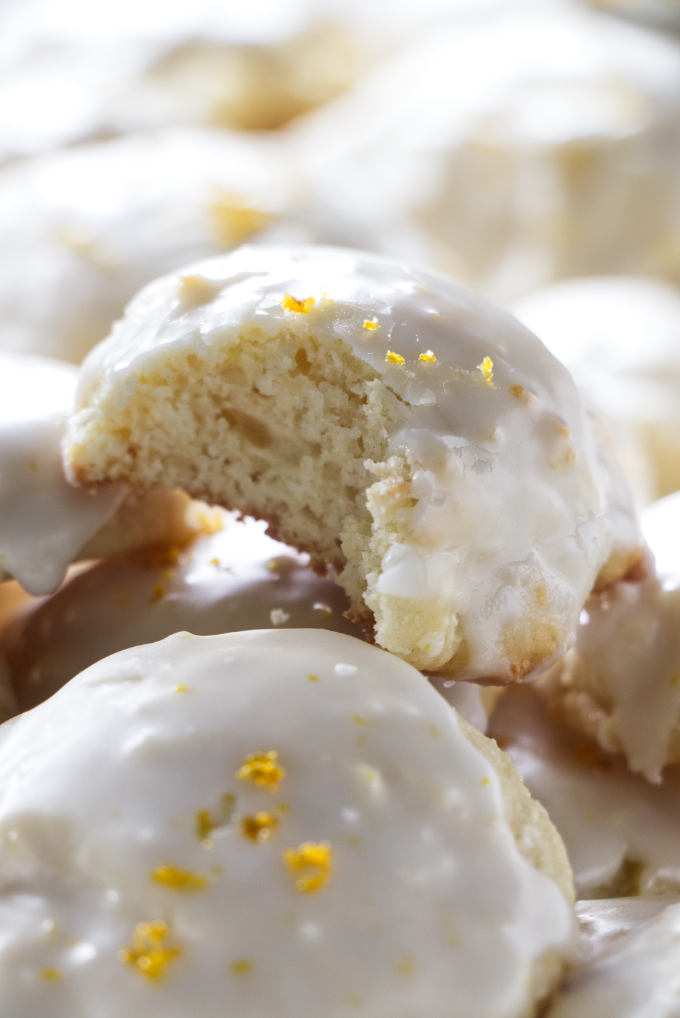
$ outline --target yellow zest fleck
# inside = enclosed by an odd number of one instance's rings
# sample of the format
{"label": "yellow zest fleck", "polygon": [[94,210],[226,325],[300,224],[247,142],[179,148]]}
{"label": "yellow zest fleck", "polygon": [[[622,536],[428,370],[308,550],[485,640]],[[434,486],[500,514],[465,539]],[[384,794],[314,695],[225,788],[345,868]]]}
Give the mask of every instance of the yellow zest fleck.
{"label": "yellow zest fleck", "polygon": [[160,581],[154,584],[149,600],[150,603],[156,603],[162,600],[165,595],[165,585]]}
{"label": "yellow zest fleck", "polygon": [[187,685],[183,684],[178,684],[175,688],[175,692],[180,693],[184,693],[189,691],[189,687]]}
{"label": "yellow zest fleck", "polygon": [[356,724],[363,725],[367,725],[371,722],[362,715],[358,713],[352,714],[352,719]]}
{"label": "yellow zest fleck", "polygon": [[419,355],[418,360],[422,362],[432,363],[436,363],[437,359],[433,351],[428,349],[428,350],[424,352]]}
{"label": "yellow zest fleck", "polygon": [[280,802],[276,807],[277,811],[282,814],[287,814],[290,810],[289,804],[284,802]]}
{"label": "yellow zest fleck", "polygon": [[249,780],[259,787],[266,787],[272,791],[276,790],[285,776],[285,770],[278,762],[278,753],[275,749],[268,751],[249,755],[236,773],[236,777],[241,780]]}
{"label": "yellow zest fleck", "polygon": [[208,210],[211,217],[214,229],[220,241],[230,247],[236,246],[259,232],[273,220],[272,214],[256,207],[249,203],[241,196],[225,189],[220,189],[217,197],[209,206]]}
{"label": "yellow zest fleck", "polygon": [[484,788],[490,784],[490,779],[487,775],[481,780],[481,784]]}
{"label": "yellow zest fleck", "polygon": [[298,300],[287,292],[280,304],[284,309],[295,313],[308,314],[315,303],[315,297],[309,297],[303,300]]}
{"label": "yellow zest fleck", "polygon": [[355,1008],[361,1008],[364,1002],[362,997],[356,993],[350,993],[347,998],[347,1003],[350,1007]]}
{"label": "yellow zest fleck", "polygon": [[209,511],[201,509],[192,514],[191,519],[204,535],[209,536],[222,531],[224,528],[224,521],[218,511]]}
{"label": "yellow zest fleck", "polygon": [[245,975],[250,973],[253,968],[253,962],[247,958],[240,958],[234,960],[230,965],[231,972],[236,975]]}
{"label": "yellow zest fleck", "polygon": [[376,331],[378,327],[378,322],[375,318],[373,319],[368,319],[364,320],[363,325],[363,329],[370,331]]}
{"label": "yellow zest fleck", "polygon": [[158,980],[163,976],[169,963],[177,959],[181,954],[180,948],[164,946],[170,934],[169,928],[165,922],[159,920],[148,923],[139,923],[132,933],[132,945],[119,953],[120,960],[132,966],[149,979]]}
{"label": "yellow zest fleck", "polygon": [[62,975],[61,971],[55,968],[43,968],[40,972],[41,978],[47,981],[59,981],[62,979]]}
{"label": "yellow zest fleck", "polygon": [[523,386],[519,384],[515,384],[510,387],[510,391],[513,396],[519,400],[521,400],[526,403],[530,397]]}
{"label": "yellow zest fleck", "polygon": [[208,882],[205,876],[187,871],[171,865],[162,865],[153,870],[151,874],[151,879],[164,886],[181,891],[193,891],[200,890],[206,887]]}
{"label": "yellow zest fleck", "polygon": [[388,350],[385,357],[385,361],[399,366],[403,366],[405,362],[405,358],[401,355],[391,350]]}
{"label": "yellow zest fleck", "polygon": [[208,809],[199,810],[196,814],[196,833],[203,846],[207,848],[212,847],[211,835],[214,829],[227,823],[231,817],[235,804],[235,796],[231,793],[225,793],[222,797],[220,805],[215,815]]}
{"label": "yellow zest fleck", "polygon": [[493,370],[494,366],[493,361],[490,356],[487,355],[476,367],[480,371],[486,382],[487,386],[495,388],[495,384],[493,380]]}
{"label": "yellow zest fleck", "polygon": [[429,730],[430,734],[434,737],[438,737],[440,733],[439,727],[433,724],[429,724]]}
{"label": "yellow zest fleck", "polygon": [[295,882],[296,889],[303,893],[314,893],[322,889],[331,876],[333,861],[332,849],[328,842],[304,842],[295,849],[288,849],[284,851],[283,856],[285,863],[292,872],[298,875]]}
{"label": "yellow zest fleck", "polygon": [[319,682],[320,680],[319,676],[315,674],[309,674],[307,679],[311,682]]}
{"label": "yellow zest fleck", "polygon": [[241,830],[243,835],[253,841],[259,844],[267,842],[278,826],[279,822],[277,817],[265,811],[260,811],[254,815],[244,816],[241,821]]}

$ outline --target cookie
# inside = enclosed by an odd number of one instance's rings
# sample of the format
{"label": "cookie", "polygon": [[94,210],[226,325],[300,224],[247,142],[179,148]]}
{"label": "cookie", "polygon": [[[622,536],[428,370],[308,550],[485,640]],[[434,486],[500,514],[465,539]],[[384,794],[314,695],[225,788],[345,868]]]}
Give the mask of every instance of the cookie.
{"label": "cookie", "polygon": [[204,638],[183,634],[117,654],[87,670],[39,707],[0,729],[0,836],[6,847],[0,898],[0,966],[4,1005],[13,1014],[56,1018],[156,1012],[176,1018],[199,1005],[205,1018],[227,1013],[256,1018],[274,1011],[282,1018],[321,1014],[341,1018],[357,1013],[467,1018],[473,1013],[526,1017],[555,985],[574,942],[571,879],[561,843],[545,813],[527,794],[506,756],[453,712],[410,665],[350,637],[318,630],[275,630]]}
{"label": "cookie", "polygon": [[505,692],[491,720],[489,732],[509,754],[532,794],[542,803],[565,841],[579,897],[590,898],[636,895],[680,894],[680,766],[667,767],[662,785],[653,785],[629,771],[623,758],[604,752],[590,737],[572,731],[551,717],[533,688],[520,686]]}
{"label": "cookie", "polygon": [[130,305],[126,317],[84,363],[66,449],[70,476],[87,485],[124,480],[142,489],[161,483],[268,520],[275,534],[336,569],[356,620],[373,628],[376,643],[432,673],[509,682],[540,668],[565,650],[590,589],[624,574],[640,556],[640,539],[634,515],[608,505],[610,482],[577,393],[565,369],[515,320],[445,278],[375,256],[329,248],[244,247],[224,258],[197,265],[153,283]]}

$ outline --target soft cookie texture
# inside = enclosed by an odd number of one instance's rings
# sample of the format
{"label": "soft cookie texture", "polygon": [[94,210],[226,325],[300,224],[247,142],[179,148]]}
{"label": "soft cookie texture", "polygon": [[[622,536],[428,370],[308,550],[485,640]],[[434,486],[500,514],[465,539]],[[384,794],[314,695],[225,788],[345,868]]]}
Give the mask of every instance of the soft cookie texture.
{"label": "soft cookie texture", "polygon": [[664,766],[680,762],[680,540],[680,494],[663,499],[660,510],[652,506],[648,520],[643,514],[643,525],[651,550],[660,554],[656,573],[653,561],[648,563],[645,577],[622,581],[590,597],[582,614],[574,647],[539,680],[539,689],[552,707],[572,725],[594,736],[605,750],[624,753],[629,767],[654,782],[660,782]]}
{"label": "soft cookie texture", "polygon": [[73,402],[77,373],[75,367],[52,359],[0,353],[0,580],[13,576],[32,594],[48,593],[57,587],[73,560],[160,541],[187,540],[195,530],[186,517],[189,501],[182,493],[164,490],[126,500],[126,487],[118,485],[92,493],[69,485],[63,471],[61,448],[66,419]]}
{"label": "soft cookie texture", "polygon": [[23,1018],[97,1018],[154,1013],[180,1018],[199,1003],[204,1018],[233,1013],[245,1018],[355,1015],[358,1007],[370,1018],[426,1013],[434,1018],[468,1018],[473,1012],[507,1018],[534,1015],[536,1002],[551,991],[573,946],[571,879],[563,848],[543,809],[531,800],[505,755],[453,712],[410,665],[350,637],[316,630],[278,630],[202,638],[183,634],[116,654],[81,674],[42,706],[8,723],[0,735],[0,837],[4,850],[0,882],[0,967],[4,1007]]}
{"label": "soft cookie texture", "polygon": [[554,279],[606,272],[634,272],[680,278],[678,167],[680,155],[680,48],[677,41],[595,12],[576,2],[543,2],[502,4],[488,17],[450,23],[359,82],[351,93],[299,125],[301,160],[308,173],[310,205],[325,209],[333,225],[342,224],[336,242],[379,249],[441,266],[481,292],[504,303]]}
{"label": "soft cookie texture", "polygon": [[653,498],[680,489],[680,288],[662,281],[638,277],[624,276],[573,279],[552,285],[527,296],[513,307],[518,318],[541,338],[548,348],[568,367],[586,400],[614,425],[626,459],[628,449],[639,450],[649,471],[648,483]]}
{"label": "soft cookie texture", "polygon": [[514,320],[444,277],[381,258],[340,249],[245,247],[222,259],[202,263],[153,283],[132,302],[125,317],[83,365],[66,452],[73,479],[88,485],[123,479],[142,489],[160,482],[266,519],[281,537],[337,568],[355,618],[374,628],[376,642],[420,667],[438,673],[510,681],[537,669],[564,651],[592,586],[613,581],[639,558],[639,534],[632,514],[610,504],[612,486],[570,377],[539,341]]}
{"label": "soft cookie texture", "polygon": [[623,757],[606,754],[590,737],[573,732],[551,718],[534,690],[527,686],[506,690],[491,720],[489,733],[507,750],[531,793],[544,805],[566,844],[579,897],[672,893],[680,896],[680,766],[667,767],[662,785],[652,785],[628,770]]}
{"label": "soft cookie texture", "polygon": [[0,174],[0,216],[4,238],[0,277],[0,350],[46,355],[79,363],[92,346],[104,338],[129,299],[148,281],[187,262],[227,251],[246,240],[273,236],[293,201],[291,173],[279,139],[206,130],[174,129],[92,143],[19,163]]}

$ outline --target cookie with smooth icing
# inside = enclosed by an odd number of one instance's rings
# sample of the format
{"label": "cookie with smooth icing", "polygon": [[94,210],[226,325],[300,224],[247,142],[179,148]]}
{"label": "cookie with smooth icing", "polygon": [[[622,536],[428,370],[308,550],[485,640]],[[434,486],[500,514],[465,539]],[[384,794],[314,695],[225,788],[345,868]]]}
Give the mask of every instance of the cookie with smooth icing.
{"label": "cookie with smooth icing", "polygon": [[[77,567],[54,595],[41,599],[11,598],[11,584],[0,585],[0,657],[5,656],[21,711],[43,701],[79,672],[112,653],[185,630],[201,636],[248,629],[318,627],[361,637],[362,631],[343,616],[348,606],[342,589],[329,577],[319,576],[310,568],[307,557],[266,536],[261,525],[248,520],[240,522],[227,514],[214,515],[215,533],[203,535],[183,546],[162,547],[110,557],[86,567]],[[432,680],[445,699],[482,732],[498,695],[498,688]]]}
{"label": "cookie with smooth icing", "polygon": [[42,705],[10,722],[0,733],[0,918],[0,970],[5,1008],[25,1018],[159,1013],[176,1018],[199,1005],[204,1018],[220,1015],[346,1018],[360,1009],[368,1016],[468,1018],[472,1011],[507,1018],[534,1015],[537,1001],[553,988],[574,942],[571,880],[563,848],[544,811],[530,798],[506,757],[452,711],[413,668],[395,657],[345,635],[313,630],[269,630],[210,637],[183,635],[116,654],[84,672]]}
{"label": "cookie with smooth icing", "polygon": [[611,927],[617,925],[617,910],[623,913],[618,930],[606,936],[591,957],[577,966],[560,988],[552,1005],[546,1012],[546,1018],[674,1018],[680,1014],[680,901],[664,905],[647,900],[637,916],[625,900],[604,903],[603,915],[598,915],[597,902],[580,903],[579,918],[581,922]]}
{"label": "cookie with smooth icing", "polygon": [[174,0],[123,0],[96,9],[82,0],[29,0],[0,9],[0,82],[5,100],[0,111],[0,160],[63,147],[74,142],[166,126],[207,126],[262,130],[277,128],[293,117],[332,98],[351,82],[355,73],[360,41],[333,18],[324,16],[315,2],[280,3],[276,0],[252,0],[247,4],[222,3],[218,0],[195,0],[191,5]]}
{"label": "cookie with smooth icing", "polygon": [[[292,175],[280,140],[207,130],[168,130],[93,143],[26,161],[0,174],[0,214],[5,242],[0,281],[0,349],[51,356],[76,363],[105,335],[136,291],[151,279],[194,259],[216,255],[248,239],[274,237],[293,201]],[[295,235],[288,218],[288,235]]]}
{"label": "cookie with smooth icing", "polygon": [[639,536],[634,514],[610,503],[612,486],[571,378],[535,337],[512,318],[444,277],[375,256],[340,249],[248,247],[155,281],[134,300],[108,340],[94,350],[83,365],[66,450],[71,477],[87,485],[124,480],[142,489],[159,482],[268,520],[276,534],[336,568],[356,619],[373,627],[377,643],[423,669],[450,676],[511,681],[543,666],[565,650],[590,589],[622,575],[639,556]]}
{"label": "cookie with smooth icing", "polygon": [[600,897],[666,893],[680,895],[680,766],[667,767],[662,785],[653,785],[629,771],[623,758],[606,753],[586,735],[574,732],[551,717],[533,688],[524,686],[505,691],[491,720],[489,732],[510,755],[531,793],[542,803],[565,841],[579,897]]}
{"label": "cookie with smooth icing", "polygon": [[[651,556],[643,576],[621,581],[590,597],[581,616],[574,647],[538,681],[538,687],[553,709],[575,727],[591,734],[607,751],[623,753],[630,768],[654,782],[661,780],[662,770],[670,763],[680,763],[680,553],[677,534],[680,529],[680,497],[669,495],[661,512],[652,510],[647,523],[643,514],[643,527],[652,552],[659,550],[659,562],[656,567]],[[657,531],[654,519],[666,519]],[[672,520],[673,536],[668,532]]]}
{"label": "cookie with smooth icing", "polygon": [[309,207],[326,209],[334,243],[373,248],[440,267],[503,304],[557,278],[600,273],[640,273],[680,279],[680,213],[676,168],[680,159],[680,45],[675,40],[596,12],[576,2],[545,2],[534,5],[505,3],[490,17],[450,23],[368,75],[346,96],[300,123],[296,135],[309,183]]}
{"label": "cookie with smooth icing", "polygon": [[189,501],[182,493],[158,492],[126,503],[125,486],[109,486],[94,492],[76,488],[67,482],[63,469],[61,446],[67,416],[72,408],[77,375],[75,367],[46,358],[0,353],[0,580],[14,576],[29,592],[36,594],[51,592],[61,582],[69,564],[78,558],[159,541],[186,540],[195,530],[186,518]]}
{"label": "cookie with smooth icing", "polygon": [[515,313],[569,369],[584,396],[615,428],[625,451],[632,446],[646,459],[652,498],[680,488],[680,288],[660,280],[625,276],[574,279],[558,283],[525,297],[514,308]]}

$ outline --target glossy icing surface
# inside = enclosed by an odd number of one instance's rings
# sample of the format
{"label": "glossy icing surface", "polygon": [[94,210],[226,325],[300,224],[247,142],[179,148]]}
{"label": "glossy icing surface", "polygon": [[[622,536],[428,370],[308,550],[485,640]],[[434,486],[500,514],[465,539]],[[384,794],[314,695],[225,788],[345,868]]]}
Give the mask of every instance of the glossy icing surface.
{"label": "glossy icing surface", "polygon": [[499,780],[489,761],[465,736],[456,715],[410,665],[350,637],[319,631],[279,630],[208,637],[181,635],[115,655],[83,673],[40,707],[12,721],[0,731],[0,842],[4,854],[0,892],[0,970],[5,1008],[23,1018],[73,1018],[154,1012],[177,1018],[199,1003],[205,1018],[230,1013],[255,1018],[274,1011],[283,1018],[353,1015],[360,1000],[365,1013],[405,1018],[424,1009],[433,1018],[469,1016],[473,1010],[506,1018],[528,1012],[532,969],[546,950],[564,956],[572,950],[573,911],[554,882],[526,861],[507,825]]}
{"label": "glossy icing surface", "polygon": [[643,528],[656,562],[647,562],[648,575],[641,580],[622,581],[588,599],[579,626],[575,644],[546,682],[546,696],[555,696],[559,707],[577,726],[586,728],[607,750],[623,752],[630,768],[657,783],[667,762],[680,760],[680,563],[679,559],[680,499],[672,495],[643,513]]}
{"label": "glossy icing surface", "polygon": [[[663,908],[657,904],[657,912],[646,918],[623,918],[621,931],[610,939],[595,957],[576,968],[561,989],[546,1018],[658,1018],[675,1018],[680,1012],[680,902]],[[610,907],[607,920],[611,925],[615,920],[615,903],[607,903]]]}
{"label": "glossy icing surface", "polygon": [[[329,220],[343,231],[330,238],[339,243],[366,246],[439,265],[490,297],[506,302],[552,280],[587,273],[640,271],[678,277],[676,235],[680,215],[674,169],[679,151],[680,48],[674,41],[594,12],[575,2],[504,3],[490,17],[447,25],[361,81],[350,94],[300,125],[300,146],[310,180],[311,201],[330,212]],[[637,215],[627,215],[633,201]]]}
{"label": "glossy icing surface", "polygon": [[636,893],[658,893],[667,889],[680,890],[680,767],[667,767],[662,785],[656,787],[628,771],[623,758],[607,755],[584,736],[575,734],[551,720],[534,692],[526,687],[506,691],[490,724],[490,733],[508,751],[530,791],[544,805],[565,842],[574,873],[578,895],[586,897],[603,892],[626,893],[625,884],[632,879]]}
{"label": "glossy icing surface", "polygon": [[[248,629],[279,628],[322,628],[361,637],[361,630],[342,616],[348,607],[343,592],[332,579],[317,576],[307,563],[307,557],[264,535],[263,526],[252,521],[239,522],[224,513],[222,530],[199,538],[184,548],[156,549],[109,558],[85,568],[79,566],[54,595],[0,611],[0,656],[5,655],[22,711],[38,704],[83,670],[111,653],[164,638],[180,630],[206,636]],[[482,732],[486,728],[487,714],[483,691],[474,683],[437,683],[442,696]]]}
{"label": "glossy icing surface", "polygon": [[[508,677],[514,632],[538,614],[553,628],[554,651],[563,648],[598,573],[613,553],[629,554],[640,539],[630,505],[612,511],[611,490],[579,398],[570,377],[537,340],[515,320],[442,276],[412,269],[387,259],[334,248],[247,248],[192,268],[210,294],[199,307],[185,307],[180,276],[167,276],[141,291],[109,338],[90,354],[81,371],[76,409],[70,431],[74,448],[87,442],[90,423],[95,427],[98,400],[125,401],[144,372],[185,351],[208,355],[237,344],[241,328],[254,328],[273,339],[282,329],[345,345],[348,353],[368,364],[404,407],[403,425],[390,434],[388,452],[405,455],[413,480],[413,506],[403,518],[412,543],[393,543],[383,558],[376,586],[377,593],[410,598],[441,597],[458,614],[468,647],[471,675]],[[309,303],[309,313],[297,313],[286,308],[286,294]]]}
{"label": "glossy icing surface", "polygon": [[622,276],[577,279],[555,284],[528,296],[516,305],[515,313],[570,370],[586,399],[620,429],[628,429],[649,460],[656,493],[662,494],[680,487],[680,334],[680,288],[661,281],[637,277]]}
{"label": "glossy icing surface", "polygon": [[82,547],[114,514],[125,496],[121,487],[94,494],[67,484],[62,467],[61,445],[66,419],[72,405],[77,372],[68,365],[47,359],[0,353],[0,579],[7,575],[16,577],[30,593],[45,593],[55,588]]}
{"label": "glossy icing surface", "polygon": [[30,160],[5,170],[0,180],[0,216],[5,244],[0,281],[0,349],[51,356],[77,363],[105,335],[135,292],[148,281],[187,262],[233,248],[246,239],[271,237],[292,200],[291,174],[280,143],[271,138],[216,131],[175,129],[99,142]]}

